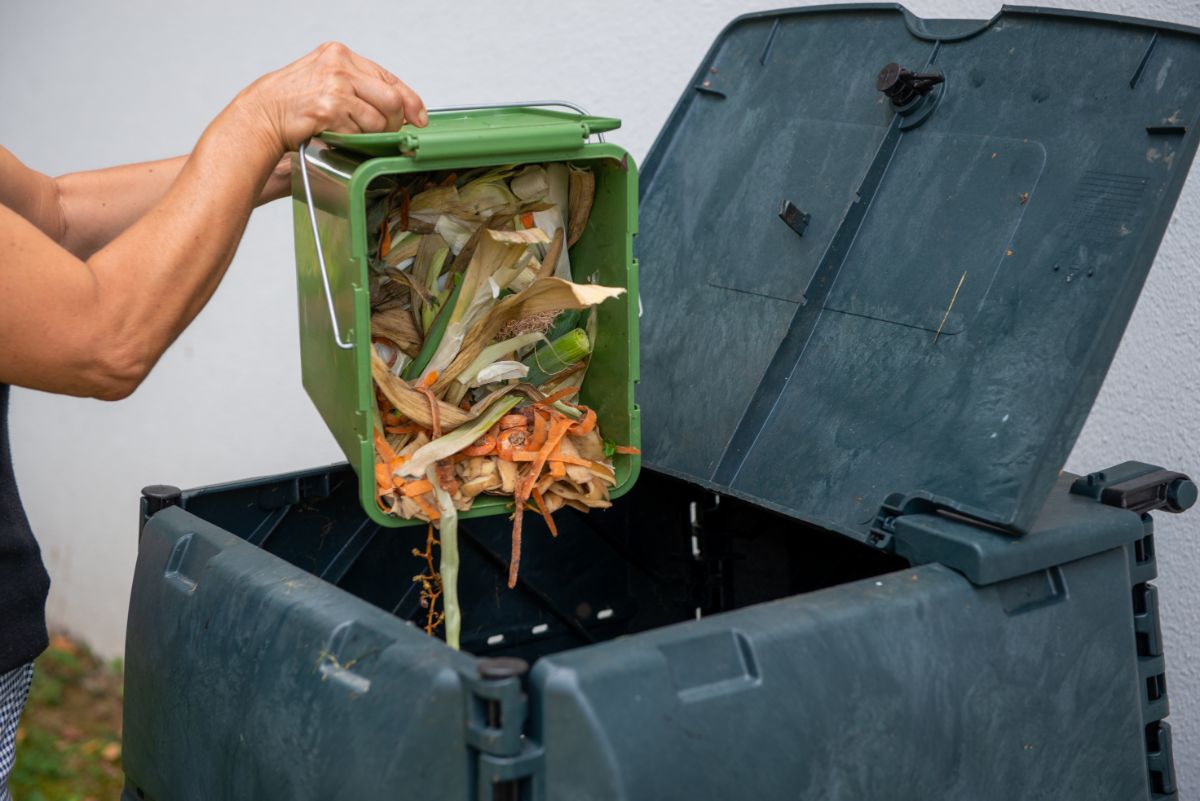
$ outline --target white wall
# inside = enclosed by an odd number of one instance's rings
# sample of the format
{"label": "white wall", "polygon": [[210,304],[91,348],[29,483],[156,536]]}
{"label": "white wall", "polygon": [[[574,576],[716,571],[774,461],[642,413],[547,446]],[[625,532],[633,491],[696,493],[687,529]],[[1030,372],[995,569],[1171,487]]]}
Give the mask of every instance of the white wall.
{"label": "white wall", "polygon": [[[8,3],[0,11],[0,142],[42,172],[56,173],[188,151],[206,123],[244,84],[328,39],[338,39],[386,65],[420,91],[430,104],[564,97],[626,121],[618,140],[641,159],[714,35],[733,15],[787,3],[713,0],[651,4],[620,0],[588,5],[535,0],[519,3],[255,2],[151,0],[113,4],[48,1]],[[341,456],[299,385],[290,211],[284,202],[256,213],[228,276],[214,299],[133,398],[115,405],[15,391],[11,419],[16,466],[26,505],[54,579],[49,608],[51,621],[80,632],[105,654],[121,653],[134,555],[138,488],[151,482],[193,486],[333,462]],[[1131,458],[1200,473],[1200,426],[1196,399],[1200,384],[1200,274],[1193,255],[1200,251],[1200,178],[1189,182],[1107,382],[1067,468],[1082,473]],[[1200,785],[1200,552],[1195,512],[1184,518],[1160,517],[1157,541],[1177,763],[1182,787]],[[1079,6],[1200,26],[1197,0],[1077,0]],[[923,16],[988,17],[999,5],[989,0],[911,0],[910,9]]]}

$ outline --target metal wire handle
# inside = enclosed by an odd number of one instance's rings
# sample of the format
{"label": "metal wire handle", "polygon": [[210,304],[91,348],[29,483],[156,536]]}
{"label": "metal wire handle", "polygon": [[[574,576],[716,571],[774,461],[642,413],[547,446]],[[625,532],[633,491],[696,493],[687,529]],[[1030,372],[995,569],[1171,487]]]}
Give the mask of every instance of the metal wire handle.
{"label": "metal wire handle", "polygon": [[332,327],[334,340],[338,348],[348,351],[354,347],[354,343],[342,340],[338,321],[330,286],[330,281],[324,255],[318,227],[307,166],[307,146],[310,140],[306,140],[299,145],[298,152],[301,176],[305,194],[306,206],[310,223],[324,291]]}
{"label": "metal wire handle", "polygon": [[[329,276],[319,232],[307,165],[307,146],[311,140],[306,140],[298,147],[298,156],[307,209],[329,314],[333,331],[333,337],[338,348],[345,350],[353,349],[354,343],[342,339],[331,290]],[[504,108],[535,107],[560,107],[572,110],[587,117],[588,112],[578,105],[564,101],[537,101],[447,106],[429,110],[433,113]],[[604,141],[603,134],[594,134],[600,142]]]}

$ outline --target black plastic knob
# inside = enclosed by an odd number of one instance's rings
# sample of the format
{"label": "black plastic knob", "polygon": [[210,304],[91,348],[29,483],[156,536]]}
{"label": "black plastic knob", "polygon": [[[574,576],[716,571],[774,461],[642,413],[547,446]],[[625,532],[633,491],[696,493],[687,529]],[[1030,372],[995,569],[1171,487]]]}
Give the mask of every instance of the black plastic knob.
{"label": "black plastic knob", "polygon": [[1196,484],[1187,478],[1178,478],[1168,486],[1166,495],[1167,507],[1171,512],[1182,512],[1192,507],[1197,500],[1198,492]]}
{"label": "black plastic knob", "polygon": [[876,89],[891,99],[894,106],[906,106],[919,96],[926,94],[936,85],[944,81],[944,77],[939,73],[930,73],[918,74],[902,67],[898,63],[892,62],[884,66],[879,72],[876,78]]}

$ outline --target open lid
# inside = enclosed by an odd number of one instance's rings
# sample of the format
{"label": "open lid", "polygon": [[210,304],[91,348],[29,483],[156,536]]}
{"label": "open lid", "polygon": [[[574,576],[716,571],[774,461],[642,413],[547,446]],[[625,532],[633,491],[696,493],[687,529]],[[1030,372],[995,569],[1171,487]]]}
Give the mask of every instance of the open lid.
{"label": "open lid", "polygon": [[721,33],[653,147],[643,170],[640,228],[643,433],[647,465],[864,540],[888,496],[895,494],[1018,532],[1029,530],[1082,426],[1124,330],[1196,151],[1200,104],[1200,30],[1092,14],[1007,7],[990,21],[921,20],[891,5],[826,7],[743,16]]}

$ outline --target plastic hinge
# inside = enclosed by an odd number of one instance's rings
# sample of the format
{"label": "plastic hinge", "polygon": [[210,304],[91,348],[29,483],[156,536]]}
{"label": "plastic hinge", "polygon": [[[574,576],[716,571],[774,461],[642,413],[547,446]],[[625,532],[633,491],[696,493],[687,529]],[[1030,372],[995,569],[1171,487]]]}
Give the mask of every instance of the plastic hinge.
{"label": "plastic hinge", "polygon": [[897,518],[915,515],[940,515],[967,524],[1002,533],[1009,534],[991,522],[978,518],[940,502],[921,495],[906,495],[902,493],[891,493],[885,499],[876,515],[866,540],[867,544],[881,550],[895,550],[894,534]]}
{"label": "plastic hinge", "polygon": [[1169,714],[1169,707],[1165,671],[1165,657],[1161,654],[1156,656],[1138,657],[1137,665],[1143,704],[1143,723],[1148,724],[1161,720]]}
{"label": "plastic hinge", "polygon": [[1158,721],[1146,727],[1145,733],[1148,768],[1150,776],[1151,797],[1155,799],[1175,799],[1177,791],[1174,777],[1171,728],[1166,721]]}
{"label": "plastic hinge", "polygon": [[1141,698],[1149,787],[1153,799],[1176,799],[1170,726],[1163,720],[1169,713],[1164,655],[1157,588],[1149,581],[1157,576],[1153,537],[1153,520],[1149,514],[1142,514],[1144,534],[1142,538],[1125,546],[1132,588],[1132,606],[1138,673],[1138,691]]}
{"label": "plastic hinge", "polygon": [[1128,562],[1131,582],[1135,585],[1145,583],[1157,577],[1157,568],[1154,545],[1154,526],[1152,517],[1148,514],[1142,514],[1142,522],[1144,534],[1141,538],[1128,545]]}
{"label": "plastic hinge", "polygon": [[544,795],[540,779],[543,767],[544,753],[543,748],[529,744],[518,756],[504,757],[481,753],[479,757],[476,792],[478,801],[490,801],[504,797],[499,788],[508,785],[508,797],[516,801],[543,801]]}
{"label": "plastic hinge", "polygon": [[1134,586],[1134,625],[1138,640],[1138,656],[1149,657],[1162,656],[1163,652],[1158,606],[1157,588],[1152,585],[1143,583]]}
{"label": "plastic hinge", "polygon": [[468,745],[477,752],[476,773],[476,799],[483,801],[502,798],[523,801],[543,801],[544,791],[541,778],[544,764],[544,750],[539,744],[528,737],[525,731],[528,715],[528,701],[523,685],[523,678],[528,668],[522,660],[502,659],[479,660],[479,676],[466,678],[465,683],[470,693],[465,735]]}
{"label": "plastic hinge", "polygon": [[1071,493],[1092,498],[1098,502],[1140,514],[1143,528],[1143,536],[1125,547],[1130,580],[1139,694],[1142,704],[1142,716],[1150,794],[1153,799],[1176,799],[1170,725],[1163,720],[1169,713],[1169,707],[1157,588],[1149,582],[1157,576],[1154,542],[1154,525],[1150,511],[1163,510],[1174,513],[1184,512],[1196,502],[1197,488],[1188,476],[1152,465],[1131,461],[1076,479],[1071,486]]}
{"label": "plastic hinge", "polygon": [[[523,725],[527,714],[527,701],[519,678],[513,677],[495,681],[473,679],[469,680],[472,701],[467,723],[467,741],[470,746],[482,752],[496,756],[509,757],[516,755],[521,751]],[[498,715],[499,725],[494,725],[488,719],[489,712]]]}

